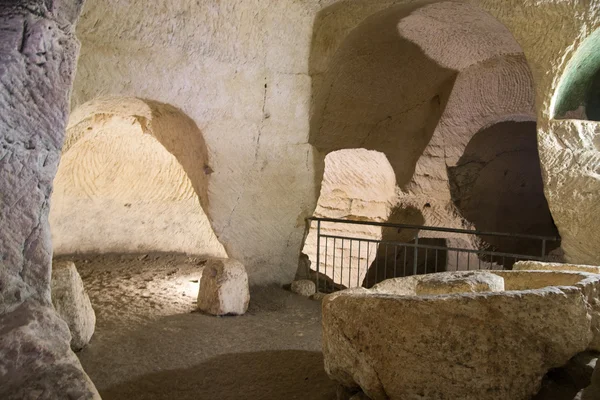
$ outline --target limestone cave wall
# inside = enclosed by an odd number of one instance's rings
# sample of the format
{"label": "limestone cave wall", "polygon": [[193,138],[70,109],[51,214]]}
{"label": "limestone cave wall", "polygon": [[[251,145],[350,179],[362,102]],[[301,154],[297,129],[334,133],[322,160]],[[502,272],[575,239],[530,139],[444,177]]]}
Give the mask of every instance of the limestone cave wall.
{"label": "limestone cave wall", "polygon": [[[293,278],[305,233],[304,219],[315,211],[326,153],[337,149],[362,148],[385,151],[405,194],[405,207],[432,205],[424,211],[425,220],[456,227],[464,225],[463,218],[453,208],[444,168],[459,160],[470,138],[486,126],[501,120],[537,120],[539,148],[545,192],[569,261],[593,262],[597,258],[590,250],[597,244],[588,232],[575,228],[573,221],[590,218],[585,206],[595,197],[577,188],[574,196],[566,193],[585,175],[592,187],[597,181],[594,175],[581,171],[570,174],[562,166],[566,158],[577,160],[580,148],[557,141],[563,134],[550,122],[552,97],[571,56],[598,25],[597,8],[577,2],[550,2],[535,5],[494,0],[468,2],[338,1],[235,1],[225,4],[218,2],[155,2],[104,0],[86,3],[77,34],[83,44],[72,99],[72,109],[103,95],[134,96],[174,105],[196,122],[205,139],[213,172],[207,185],[206,215],[229,255],[245,262],[252,283],[285,282]],[[370,35],[371,44],[358,38],[352,46],[345,46],[358,26]],[[339,97],[329,98],[327,112],[321,107],[328,85],[337,85]],[[367,26],[362,21],[384,11],[387,24]],[[411,145],[401,145],[390,132],[401,129]],[[457,150],[439,154],[458,138]],[[473,99],[455,97],[462,87]],[[361,90],[371,82],[377,86],[369,93]],[[368,66],[370,57],[379,60],[379,67]],[[401,68],[409,61],[417,66],[411,71]],[[579,206],[566,208],[564,196]],[[422,201],[432,193],[439,193],[432,202]],[[378,107],[362,108],[361,102],[371,102]],[[594,159],[596,149],[585,149]],[[564,15],[578,15],[565,22]],[[560,35],[551,27],[562,26]],[[354,61],[339,64],[340,58]]]}

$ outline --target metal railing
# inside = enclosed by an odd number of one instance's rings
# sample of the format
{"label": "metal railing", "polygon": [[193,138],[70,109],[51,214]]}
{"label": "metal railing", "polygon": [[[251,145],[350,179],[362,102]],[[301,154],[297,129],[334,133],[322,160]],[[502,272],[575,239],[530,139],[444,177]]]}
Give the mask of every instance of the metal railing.
{"label": "metal railing", "polygon": [[[312,217],[307,220],[316,223],[316,267],[311,268],[317,273],[315,279],[318,290],[330,292],[352,287],[370,287],[383,280],[391,278],[447,271],[510,269],[515,262],[521,260],[545,260],[548,252],[560,245],[560,238],[547,236],[506,233],[402,224],[371,222]],[[345,234],[349,231],[339,226],[361,226],[380,228],[385,231],[394,233],[390,239],[385,233],[381,239],[376,238],[349,236]],[[402,234],[410,241],[399,241],[393,237]],[[327,231],[339,232],[340,234],[324,233],[324,224],[327,224]]]}

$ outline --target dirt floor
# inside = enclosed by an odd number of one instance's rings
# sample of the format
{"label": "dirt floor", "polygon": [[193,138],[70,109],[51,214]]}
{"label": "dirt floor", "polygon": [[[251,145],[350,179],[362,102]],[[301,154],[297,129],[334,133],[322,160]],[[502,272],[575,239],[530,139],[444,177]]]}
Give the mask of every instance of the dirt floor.
{"label": "dirt floor", "polygon": [[198,285],[204,263],[203,259],[177,255],[144,255],[117,255],[61,257],[75,261],[96,312],[97,320],[96,331],[89,346],[78,354],[82,364],[105,400],[117,399],[136,400],[141,399],[251,399],[255,400],[280,399],[335,400],[335,385],[324,372],[321,350],[321,325],[320,304],[276,287],[252,288],[249,313],[240,317],[212,317],[194,311]]}

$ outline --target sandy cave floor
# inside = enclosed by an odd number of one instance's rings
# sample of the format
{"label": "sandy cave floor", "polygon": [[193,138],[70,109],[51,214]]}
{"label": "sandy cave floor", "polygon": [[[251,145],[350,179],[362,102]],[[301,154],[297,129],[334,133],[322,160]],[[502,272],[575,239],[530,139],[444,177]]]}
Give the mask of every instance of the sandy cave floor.
{"label": "sandy cave floor", "polygon": [[105,400],[116,399],[255,399],[335,399],[335,385],[324,372],[321,348],[321,323],[320,304],[276,287],[252,288],[249,312],[241,317],[211,317],[194,311],[199,280],[205,259],[179,255],[145,254],[61,257],[75,262],[84,282],[97,316],[96,331],[89,346],[78,354],[82,364]]}

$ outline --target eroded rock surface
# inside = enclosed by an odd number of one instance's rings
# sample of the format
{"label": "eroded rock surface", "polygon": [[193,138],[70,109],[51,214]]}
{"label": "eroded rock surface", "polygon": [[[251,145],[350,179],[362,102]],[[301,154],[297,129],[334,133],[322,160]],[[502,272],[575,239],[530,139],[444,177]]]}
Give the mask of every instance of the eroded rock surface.
{"label": "eroded rock surface", "polygon": [[[590,301],[590,293],[596,292],[600,286],[599,276],[582,273],[559,273],[555,281],[558,286],[562,279],[566,285],[559,287],[540,287],[531,286],[531,290],[514,290],[515,281],[526,274],[531,274],[529,282],[535,282],[535,276],[555,274],[551,272],[504,272],[497,274],[505,279],[506,292],[457,294],[421,297],[412,295],[404,296],[386,293],[380,284],[374,290],[352,289],[327,296],[323,303],[323,340],[326,370],[333,379],[350,388],[361,388],[371,399],[409,399],[413,398],[482,400],[500,399],[528,400],[538,391],[543,377],[549,369],[565,365],[570,358],[587,349],[593,349],[598,336],[597,321],[597,305]],[[416,287],[415,277],[395,279],[413,281],[402,288],[395,284],[396,292]]]}
{"label": "eroded rock surface", "polygon": [[536,270],[559,271],[575,271],[591,273],[596,274],[600,274],[600,266],[584,265],[573,264],[563,263],[547,263],[535,261],[520,261],[514,264],[513,270]]}
{"label": "eroded rock surface", "polygon": [[306,297],[310,297],[316,293],[316,286],[314,282],[310,280],[299,280],[292,282],[291,287],[292,292]]}
{"label": "eroded rock surface", "polygon": [[0,398],[9,400],[36,399],[42,400],[69,399],[93,400],[101,399],[92,382],[82,369],[78,359],[72,351],[69,344],[71,338],[67,324],[49,307],[39,305],[32,301],[26,301],[13,312],[0,317]]}
{"label": "eroded rock surface", "polygon": [[458,273],[436,274],[427,275],[418,281],[415,290],[417,295],[421,296],[426,295],[436,295],[456,293],[493,292],[499,292],[504,291],[504,279],[501,277],[492,273]]}
{"label": "eroded rock surface", "polygon": [[69,96],[78,50],[78,43],[73,34],[73,26],[82,5],[81,0],[59,0],[49,1],[18,0],[0,2],[0,118],[0,275],[0,399],[57,399],[61,398],[98,399],[99,395],[70,348],[70,335],[66,324],[58,317],[51,304],[50,292],[51,244],[47,218],[53,179],[57,169],[68,111]]}
{"label": "eroded rock surface", "polygon": [[214,315],[241,315],[246,312],[249,304],[250,297],[248,283],[248,277],[244,266],[238,261],[231,259],[213,259],[208,261],[205,267],[200,280],[200,287],[198,297],[198,309],[204,312]]}
{"label": "eroded rock surface", "polygon": [[73,262],[67,261],[53,262],[52,275],[52,302],[58,314],[67,324],[71,333],[71,348],[75,351],[80,350],[88,344],[94,332],[96,319],[89,297],[84,289],[83,282]]}

